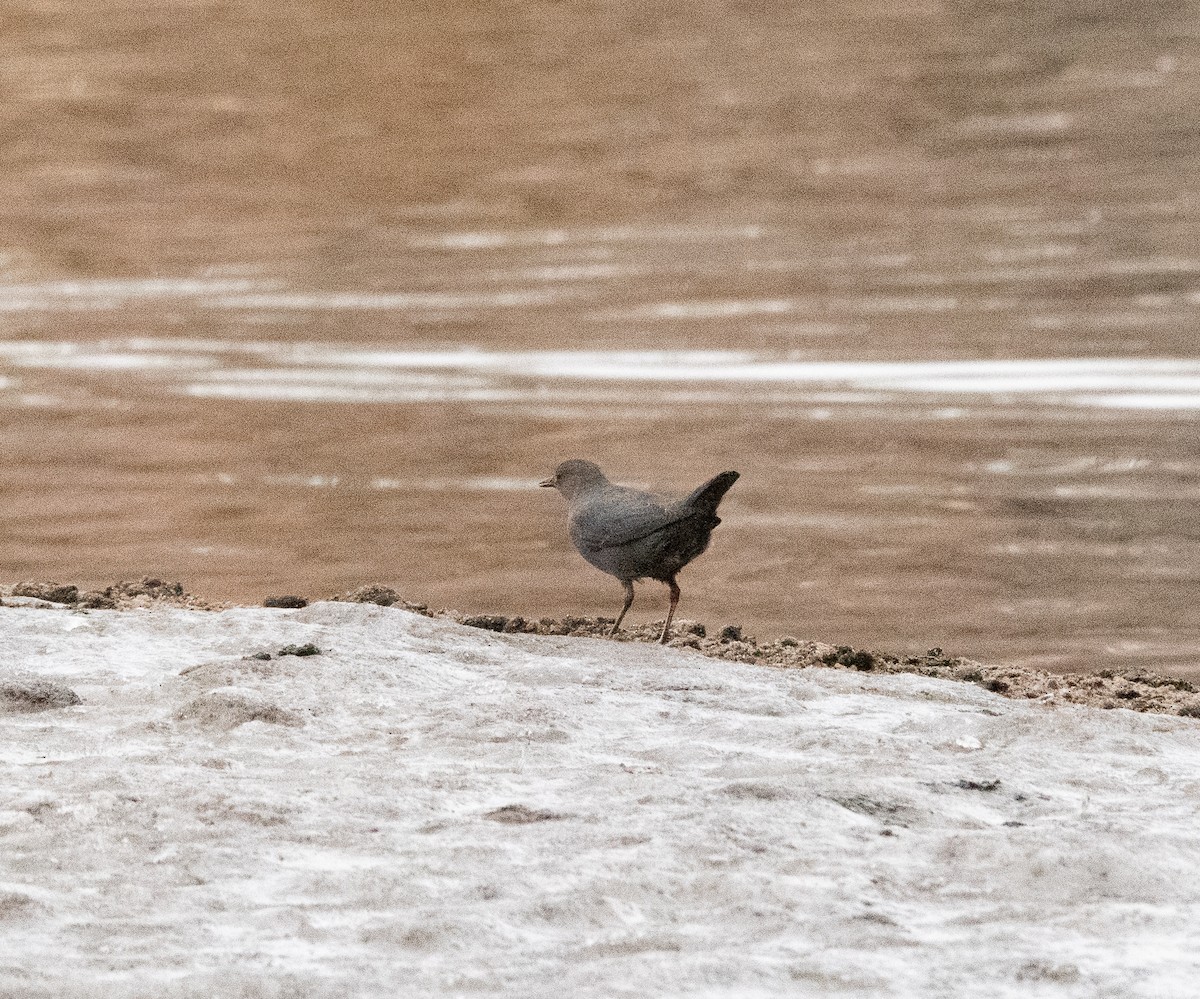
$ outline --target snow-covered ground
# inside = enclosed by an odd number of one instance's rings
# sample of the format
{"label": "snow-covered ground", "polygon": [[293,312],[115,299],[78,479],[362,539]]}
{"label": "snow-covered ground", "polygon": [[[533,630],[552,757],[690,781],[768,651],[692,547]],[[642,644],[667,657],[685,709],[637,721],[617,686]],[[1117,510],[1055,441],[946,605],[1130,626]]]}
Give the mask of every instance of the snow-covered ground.
{"label": "snow-covered ground", "polygon": [[[489,633],[378,606],[323,603],[301,610],[77,612],[26,607],[0,609],[0,679],[24,671],[72,687],[84,703],[28,714],[0,709],[0,995],[73,997],[489,995],[532,996],[1195,997],[1200,968],[1200,720],[1009,701],[971,684],[820,669],[785,670],[729,663],[641,644]],[[312,641],[322,655],[242,658]]]}

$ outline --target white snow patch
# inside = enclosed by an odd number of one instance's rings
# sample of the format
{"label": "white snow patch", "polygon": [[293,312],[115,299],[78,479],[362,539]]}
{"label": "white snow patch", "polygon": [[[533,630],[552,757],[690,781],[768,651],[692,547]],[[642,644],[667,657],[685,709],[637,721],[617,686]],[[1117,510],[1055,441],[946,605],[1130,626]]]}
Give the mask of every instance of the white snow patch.
{"label": "white snow patch", "polygon": [[[497,635],[371,605],[318,604],[300,611],[126,612],[0,609],[1,664],[72,686],[84,704],[43,714],[0,715],[5,780],[0,790],[0,994],[66,996],[323,995],[706,996],[998,997],[1193,996],[1200,931],[1200,724],[1191,719],[1010,702],[970,684],[824,670],[788,671],[716,661],[685,651],[605,641]],[[252,660],[242,656],[311,640],[323,655]]]}

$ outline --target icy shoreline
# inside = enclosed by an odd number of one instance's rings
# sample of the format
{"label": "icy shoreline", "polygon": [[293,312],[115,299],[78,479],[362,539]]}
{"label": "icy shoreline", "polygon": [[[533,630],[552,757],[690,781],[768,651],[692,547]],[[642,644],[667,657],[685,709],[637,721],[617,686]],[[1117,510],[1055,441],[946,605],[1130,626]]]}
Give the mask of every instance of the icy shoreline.
{"label": "icy shoreline", "polygon": [[[1192,682],[1171,674],[1142,669],[1055,673],[1013,663],[983,663],[934,648],[921,655],[904,656],[787,637],[761,642],[732,625],[712,630],[697,622],[675,619],[670,647],[695,650],[706,656],[722,660],[784,668],[826,667],[881,674],[907,673],[976,684],[1010,698],[1196,717],[1200,717],[1200,692]],[[229,609],[235,605],[213,603],[184,589],[183,584],[145,576],[141,580],[117,582],[101,590],[84,591],[72,584],[33,581],[0,586],[0,606],[62,609],[81,612],[172,607],[205,610]],[[584,638],[608,638],[613,619],[601,617],[531,618],[430,609],[426,604],[409,601],[387,585],[369,584],[329,598],[334,601],[395,606],[427,616],[496,632]],[[657,642],[663,622],[648,623],[627,623],[615,639],[620,642]],[[308,601],[295,595],[265,599],[264,606],[281,609],[305,607]]]}
{"label": "icy shoreline", "polygon": [[[297,611],[236,608],[214,613],[164,607],[135,612],[0,608],[0,667],[69,686],[83,703],[36,712],[0,712],[7,780],[0,796],[0,993],[21,996],[525,995],[1191,996],[1200,941],[1199,721],[1005,699],[972,684],[854,670],[772,669],[640,644],[492,632],[370,604],[321,603]],[[322,654],[278,656],[280,648],[308,643]]]}

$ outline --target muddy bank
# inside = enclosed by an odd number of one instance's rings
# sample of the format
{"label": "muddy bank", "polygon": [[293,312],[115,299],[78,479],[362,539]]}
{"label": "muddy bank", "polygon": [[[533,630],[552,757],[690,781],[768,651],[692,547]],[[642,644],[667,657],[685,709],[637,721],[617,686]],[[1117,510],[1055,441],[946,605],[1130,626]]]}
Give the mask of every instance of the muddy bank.
{"label": "muddy bank", "polygon": [[[715,629],[699,622],[683,619],[675,621],[670,647],[691,649],[712,658],[777,668],[819,667],[879,674],[909,673],[976,684],[1005,697],[1036,700],[1047,705],[1066,703],[1106,709],[1127,708],[1135,711],[1200,717],[1200,693],[1191,682],[1147,669],[1058,674],[1021,666],[983,663],[962,657],[945,655],[939,647],[918,656],[903,656],[788,636],[761,642],[734,623]],[[26,582],[0,587],[0,606],[44,606],[51,604],[76,610],[105,609],[125,610],[165,606],[216,611],[225,606],[190,593],[179,583],[146,576],[137,581],[122,581],[100,590],[84,591],[73,585],[50,582]],[[382,584],[370,584],[326,598],[335,601],[394,606],[427,616],[495,632],[607,639],[612,617],[529,618],[518,616],[465,614],[449,609],[433,609]],[[661,621],[626,626],[613,641],[655,643],[661,630]],[[266,597],[263,605],[284,608],[305,606],[304,597]]]}

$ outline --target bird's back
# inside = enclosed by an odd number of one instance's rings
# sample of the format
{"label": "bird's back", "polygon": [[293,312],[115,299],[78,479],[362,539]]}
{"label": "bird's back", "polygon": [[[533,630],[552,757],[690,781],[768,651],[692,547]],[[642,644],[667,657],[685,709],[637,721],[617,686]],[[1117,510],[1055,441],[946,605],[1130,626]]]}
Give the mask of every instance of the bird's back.
{"label": "bird's back", "polygon": [[622,580],[645,578],[669,580],[684,566],[707,548],[713,529],[721,522],[715,511],[724,494],[738,477],[737,472],[725,472],[708,481],[680,501],[666,502],[651,493],[605,483],[575,498],[569,518],[569,531],[573,543],[582,556],[595,567]]}

